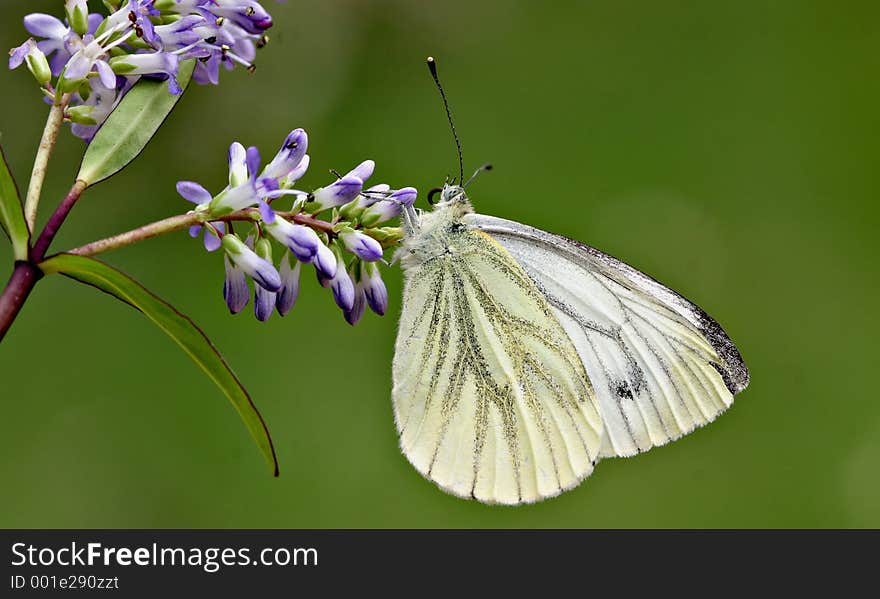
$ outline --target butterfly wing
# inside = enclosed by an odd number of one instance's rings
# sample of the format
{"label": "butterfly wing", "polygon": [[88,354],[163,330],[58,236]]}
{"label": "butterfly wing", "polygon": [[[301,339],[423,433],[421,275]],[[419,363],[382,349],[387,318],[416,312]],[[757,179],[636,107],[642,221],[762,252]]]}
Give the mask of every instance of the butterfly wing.
{"label": "butterfly wing", "polygon": [[471,214],[465,217],[466,224],[486,233],[507,249],[534,281],[575,346],[598,396],[606,436],[603,440],[602,456],[628,456],[669,442],[709,422],[730,406],[735,395],[748,386],[749,374],[739,352],[722,328],[699,307],[637,270],[587,245],[515,222],[484,215]]}
{"label": "butterfly wing", "polygon": [[450,493],[487,502],[511,504],[541,500],[574,486],[591,473],[599,452],[602,425],[595,397],[576,350],[537,287],[507,251],[483,233],[464,227],[448,241],[455,251],[406,269],[403,308],[393,364],[393,402],[402,451],[419,472]]}

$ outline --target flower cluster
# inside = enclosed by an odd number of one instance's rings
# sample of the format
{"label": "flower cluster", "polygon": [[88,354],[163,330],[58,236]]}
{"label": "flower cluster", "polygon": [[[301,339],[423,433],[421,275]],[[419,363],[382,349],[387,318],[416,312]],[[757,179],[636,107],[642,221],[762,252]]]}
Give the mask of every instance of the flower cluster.
{"label": "flower cluster", "polygon": [[28,14],[24,19],[24,26],[33,37],[10,51],[9,68],[14,69],[25,63],[52,102],[69,93],[65,117],[73,123],[73,132],[88,141],[140,76],[156,77],[167,80],[170,94],[181,94],[181,87],[177,79],[181,61],[196,59],[193,79],[200,84],[218,84],[220,65],[231,70],[237,63],[252,71],[256,49],[267,42],[265,31],[272,26],[272,18],[259,2],[252,0],[125,0],[121,2],[103,2],[112,12],[107,16],[89,12],[88,0],[65,0],[65,21],[43,13]]}
{"label": "flower cluster", "polygon": [[[383,224],[400,215],[403,209],[416,201],[417,189],[410,187],[393,189],[385,183],[364,189],[365,182],[373,174],[375,162],[366,160],[325,187],[309,192],[297,189],[297,182],[306,173],[309,163],[307,134],[302,128],[289,133],[273,160],[262,168],[258,149],[233,142],[228,151],[229,174],[228,185],[215,196],[193,181],[179,181],[176,188],[181,196],[197,205],[193,212],[201,222],[190,228],[191,237],[202,235],[208,252],[223,248],[226,273],[223,294],[229,310],[234,314],[243,310],[250,298],[248,278],[253,280],[254,311],[258,320],[266,321],[275,309],[283,317],[297,301],[302,264],[312,265],[321,285],[330,289],[347,322],[354,325],[362,318],[367,306],[380,316],[386,312],[388,301],[387,292],[378,267],[385,249],[400,242],[401,229]],[[235,222],[244,222],[249,229],[243,238],[232,229]],[[273,258],[273,243],[281,246],[282,254],[277,264]],[[278,201],[290,201],[290,211],[276,211]],[[329,220],[322,220],[319,213],[329,213]]]}

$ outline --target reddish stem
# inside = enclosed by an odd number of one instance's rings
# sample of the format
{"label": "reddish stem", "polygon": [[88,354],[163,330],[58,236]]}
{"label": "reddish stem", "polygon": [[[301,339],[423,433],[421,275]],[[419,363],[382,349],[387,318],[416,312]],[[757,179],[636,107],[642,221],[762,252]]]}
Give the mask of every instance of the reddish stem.
{"label": "reddish stem", "polygon": [[55,236],[77,201],[88,185],[83,181],[77,180],[63,200],[58,206],[47,223],[36,242],[31,252],[31,262],[38,263],[43,260]]}
{"label": "reddish stem", "polygon": [[41,270],[29,263],[21,261],[15,263],[15,267],[5,288],[0,296],[0,342],[2,340],[14,321],[23,305],[37,281],[42,275]]}

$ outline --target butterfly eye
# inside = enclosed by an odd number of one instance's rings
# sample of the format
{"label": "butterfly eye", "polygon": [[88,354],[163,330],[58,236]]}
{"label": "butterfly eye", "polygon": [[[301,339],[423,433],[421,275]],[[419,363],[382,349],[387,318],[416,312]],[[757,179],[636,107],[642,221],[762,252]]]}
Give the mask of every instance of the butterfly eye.
{"label": "butterfly eye", "polygon": [[433,206],[437,202],[434,200],[434,196],[439,193],[442,192],[442,188],[438,187],[435,187],[428,192],[427,196],[427,200],[429,204]]}

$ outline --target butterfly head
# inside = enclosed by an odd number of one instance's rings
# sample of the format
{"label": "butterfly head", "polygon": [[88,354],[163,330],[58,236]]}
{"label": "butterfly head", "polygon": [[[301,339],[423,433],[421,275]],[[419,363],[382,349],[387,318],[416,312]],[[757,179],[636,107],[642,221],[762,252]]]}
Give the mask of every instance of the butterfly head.
{"label": "butterfly head", "polygon": [[[462,186],[448,183],[443,186],[432,189],[428,196],[428,202],[437,207],[445,207],[453,204],[468,203],[468,198]],[[439,200],[434,199],[438,193],[441,195]]]}

